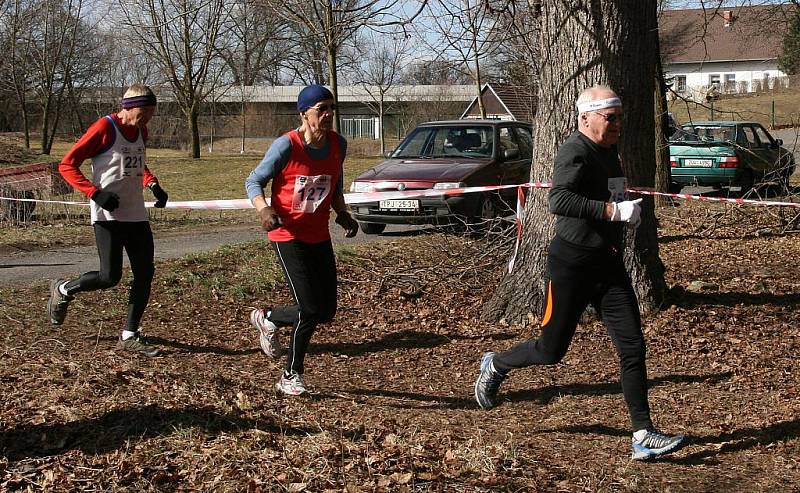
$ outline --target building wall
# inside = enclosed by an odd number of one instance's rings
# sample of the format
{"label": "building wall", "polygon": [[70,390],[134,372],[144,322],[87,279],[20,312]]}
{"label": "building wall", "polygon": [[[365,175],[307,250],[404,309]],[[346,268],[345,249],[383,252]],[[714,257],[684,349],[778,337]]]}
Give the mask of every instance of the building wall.
{"label": "building wall", "polygon": [[774,87],[775,83],[779,81],[783,83],[786,79],[786,74],[777,68],[777,60],[771,60],[719,62],[664,64],[665,77],[671,77],[673,81],[672,89],[680,94],[696,100],[705,99],[713,80],[718,82],[717,89],[722,93],[733,93],[756,92]]}

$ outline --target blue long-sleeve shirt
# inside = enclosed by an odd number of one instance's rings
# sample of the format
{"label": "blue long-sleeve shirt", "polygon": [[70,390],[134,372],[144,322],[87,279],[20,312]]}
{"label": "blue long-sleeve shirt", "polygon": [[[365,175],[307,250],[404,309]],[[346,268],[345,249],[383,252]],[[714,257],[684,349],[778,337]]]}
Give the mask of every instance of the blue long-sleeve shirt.
{"label": "blue long-sleeve shirt", "polygon": [[[280,173],[287,166],[291,153],[291,142],[288,136],[284,135],[275,140],[267,150],[263,159],[251,173],[245,181],[245,187],[249,199],[264,195],[263,190],[267,183]],[[321,149],[305,145],[305,150],[312,159],[323,159],[328,156],[330,144],[327,142]],[[340,140],[340,146],[343,163],[347,149],[347,142],[342,136],[338,136]],[[337,181],[336,188],[337,193],[343,193],[343,172]]]}

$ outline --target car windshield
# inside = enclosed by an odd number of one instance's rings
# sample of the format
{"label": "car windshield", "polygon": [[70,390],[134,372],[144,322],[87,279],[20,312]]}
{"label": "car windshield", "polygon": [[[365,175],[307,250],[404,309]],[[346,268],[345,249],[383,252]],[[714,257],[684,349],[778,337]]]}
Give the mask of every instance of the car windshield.
{"label": "car windshield", "polygon": [[399,145],[392,155],[393,158],[453,158],[484,158],[492,156],[494,143],[492,126],[435,126],[433,127],[418,127]]}
{"label": "car windshield", "polygon": [[670,140],[676,142],[733,142],[735,139],[735,127],[728,125],[684,125],[671,136]]}

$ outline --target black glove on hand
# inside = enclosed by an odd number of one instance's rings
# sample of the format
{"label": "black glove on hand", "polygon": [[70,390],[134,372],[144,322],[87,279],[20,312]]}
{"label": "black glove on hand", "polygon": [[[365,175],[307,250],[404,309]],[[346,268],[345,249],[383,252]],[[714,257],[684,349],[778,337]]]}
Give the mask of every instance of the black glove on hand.
{"label": "black glove on hand", "polygon": [[357,235],[358,229],[358,222],[354,219],[352,217],[349,212],[346,211],[338,212],[335,222],[342,227],[345,231],[345,237],[351,238]]}
{"label": "black glove on hand", "polygon": [[105,210],[109,212],[113,211],[119,207],[119,196],[114,193],[101,190],[97,190],[90,198]]}
{"label": "black glove on hand", "polygon": [[158,183],[152,183],[149,187],[151,191],[156,199],[154,206],[156,208],[164,208],[166,204],[168,199],[168,195]]}
{"label": "black glove on hand", "polygon": [[263,229],[268,232],[273,230],[280,226],[281,222],[280,218],[272,207],[268,206],[263,208],[259,212],[259,214],[262,226]]}

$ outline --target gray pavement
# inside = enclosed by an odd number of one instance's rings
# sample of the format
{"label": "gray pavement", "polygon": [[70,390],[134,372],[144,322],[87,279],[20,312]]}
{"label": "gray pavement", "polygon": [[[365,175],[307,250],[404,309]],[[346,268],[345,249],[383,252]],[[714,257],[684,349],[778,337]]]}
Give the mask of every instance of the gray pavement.
{"label": "gray pavement", "polygon": [[[41,251],[18,251],[0,256],[0,287],[6,287],[45,284],[52,278],[78,276],[84,272],[98,269],[98,260],[95,245],[57,248]],[[242,243],[265,238],[259,224],[195,232],[190,234],[155,234],[155,255],[157,260],[177,258],[190,254],[212,251],[224,245]],[[382,235],[366,235],[361,232],[354,238],[345,238],[341,228],[337,225],[331,222],[331,231],[334,244],[355,244],[373,241],[385,241],[416,234],[427,227],[390,225]],[[128,265],[127,257],[124,257],[126,269]]]}

